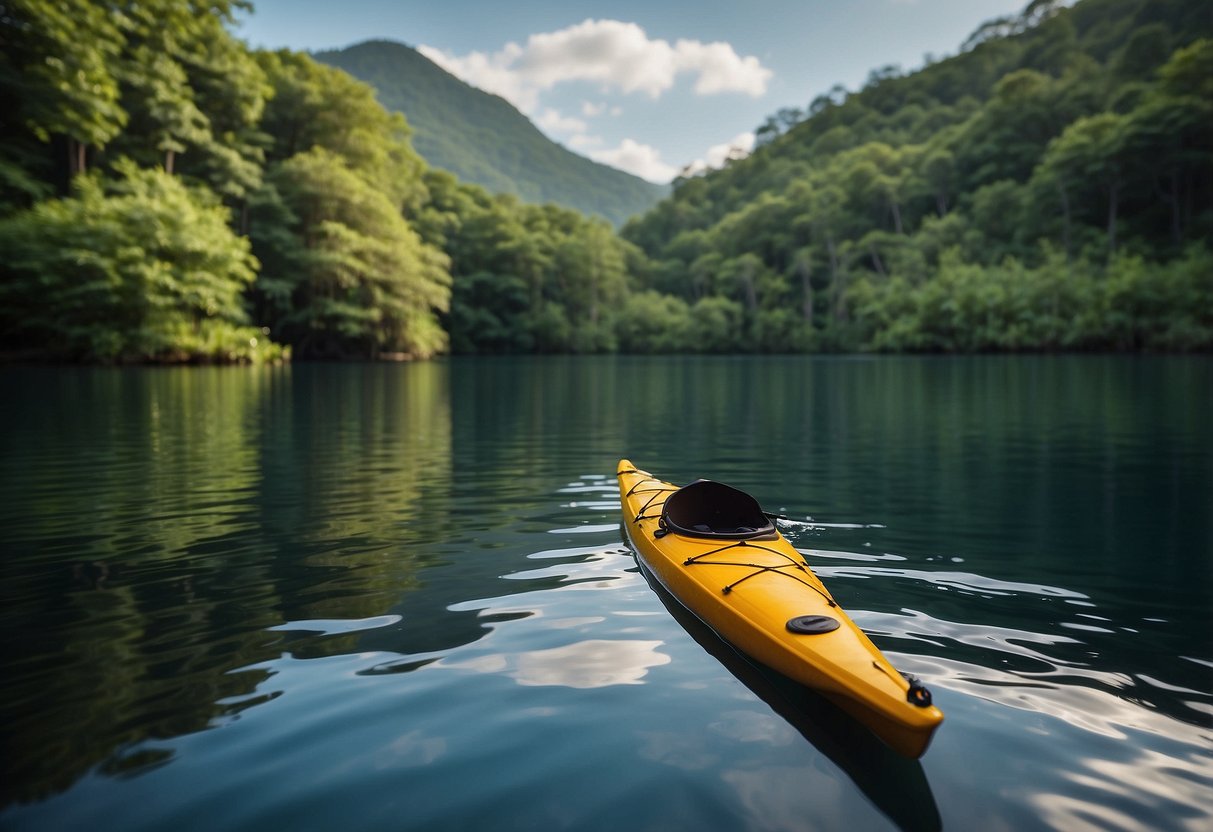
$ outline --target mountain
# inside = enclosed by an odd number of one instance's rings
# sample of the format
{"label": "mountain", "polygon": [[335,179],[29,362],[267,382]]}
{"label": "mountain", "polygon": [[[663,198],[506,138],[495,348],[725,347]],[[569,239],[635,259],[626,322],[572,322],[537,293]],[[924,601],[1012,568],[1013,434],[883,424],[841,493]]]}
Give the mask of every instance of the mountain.
{"label": "mountain", "polygon": [[531,203],[553,202],[606,218],[616,225],[649,209],[668,193],[668,189],[573,153],[547,138],[518,110],[502,98],[464,83],[409,46],[391,41],[369,41],[339,50],[314,53],[313,58],[341,69],[376,88],[380,102],[389,110],[403,112],[413,130],[413,146],[432,166],[449,170],[465,181],[479,184],[494,192],[512,193]]}

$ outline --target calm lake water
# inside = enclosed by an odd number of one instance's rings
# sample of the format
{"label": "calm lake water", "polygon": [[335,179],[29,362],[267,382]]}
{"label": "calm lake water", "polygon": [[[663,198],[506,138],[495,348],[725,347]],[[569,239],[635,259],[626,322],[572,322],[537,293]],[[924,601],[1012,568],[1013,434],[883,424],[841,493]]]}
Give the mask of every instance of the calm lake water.
{"label": "calm lake water", "polygon": [[[2,624],[0,827],[11,830],[121,829],[464,830],[1203,829],[1213,826],[1213,368],[1210,358],[616,358],[463,359],[407,365],[154,369],[9,369],[0,371],[0,616]],[[947,718],[922,761],[901,760],[815,696],[743,661],[649,587],[621,538],[614,468],[621,455],[675,483],[705,476],[739,486],[797,521],[783,527],[839,600],[899,668],[922,676]]]}

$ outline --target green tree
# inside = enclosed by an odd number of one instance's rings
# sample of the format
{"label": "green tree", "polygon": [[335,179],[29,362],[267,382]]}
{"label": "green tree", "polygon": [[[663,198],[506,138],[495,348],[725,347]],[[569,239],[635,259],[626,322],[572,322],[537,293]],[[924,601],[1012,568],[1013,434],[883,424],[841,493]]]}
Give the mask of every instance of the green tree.
{"label": "green tree", "polygon": [[118,135],[128,119],[119,102],[119,79],[116,74],[117,60],[126,42],[122,32],[124,17],[105,6],[83,0],[17,0],[6,4],[0,16],[0,89],[8,105],[2,115],[5,139],[11,139],[13,130],[27,130],[44,143],[62,137],[66,151],[66,166],[72,175],[87,170],[89,149],[103,147]]}
{"label": "green tree", "polygon": [[382,352],[401,352],[423,358],[445,349],[447,339],[435,316],[449,307],[450,282],[445,255],[422,242],[387,195],[373,187],[334,153],[316,146],[276,166],[266,182],[273,196],[263,194],[254,208],[251,234],[255,251],[262,253],[267,267],[258,286],[259,304],[275,337],[291,344],[299,358],[372,357]]}
{"label": "green tree", "polygon": [[534,337],[530,330],[528,317],[530,306],[526,281],[516,276],[480,272],[455,280],[448,321],[452,352],[465,354],[482,353],[508,353],[529,352],[534,346]]}
{"label": "green tree", "polygon": [[162,171],[141,171],[129,163],[117,166],[118,177],[108,180],[95,173],[77,177],[72,197],[46,201],[0,222],[0,250],[7,252],[0,269],[0,336],[9,347],[28,348],[58,357],[108,361],[258,360],[279,355],[260,331],[248,326],[241,295],[254,278],[255,263],[246,240],[230,232],[228,212],[208,191],[190,188]]}
{"label": "green tree", "polygon": [[955,188],[956,166],[954,154],[947,147],[936,147],[923,156],[919,164],[919,174],[923,189],[933,200],[939,217],[945,216],[949,209],[949,204]]}
{"label": "green tree", "polygon": [[[1060,183],[1059,188],[1067,194],[1073,193],[1075,189],[1089,189],[1093,186],[1101,191],[1106,210],[1106,245],[1109,256],[1115,251],[1118,214],[1121,191],[1124,181],[1124,167],[1127,121],[1125,117],[1112,113],[1103,113],[1098,115],[1081,118],[1070,124],[1061,135],[1050,144],[1041,162],[1043,170]],[[1068,213],[1068,195],[1063,204]]]}
{"label": "green tree", "polygon": [[742,306],[736,302],[722,297],[707,297],[695,303],[691,308],[691,319],[690,336],[694,351],[708,353],[734,353],[742,350],[744,341],[744,311]]}
{"label": "green tree", "polygon": [[617,323],[619,345],[623,351],[631,353],[658,354],[694,351],[698,346],[693,340],[690,308],[684,300],[655,292],[650,290],[629,295],[620,312]]}
{"label": "green tree", "polygon": [[1179,247],[1195,219],[1190,208],[1194,195],[1208,180],[1213,146],[1213,40],[1203,39],[1177,51],[1159,71],[1159,82],[1156,89],[1128,113],[1124,129],[1124,153],[1131,172],[1149,181],[1151,191],[1162,194],[1167,207],[1167,226],[1172,242]]}
{"label": "green tree", "polygon": [[260,122],[260,128],[271,137],[267,157],[270,162],[284,161],[318,146],[338,155],[345,165],[384,192],[393,201],[415,216],[426,197],[423,175],[426,166],[407,141],[410,129],[401,114],[390,114],[376,101],[374,89],[338,69],[318,63],[305,54],[285,50],[257,53],[256,58],[273,91]]}

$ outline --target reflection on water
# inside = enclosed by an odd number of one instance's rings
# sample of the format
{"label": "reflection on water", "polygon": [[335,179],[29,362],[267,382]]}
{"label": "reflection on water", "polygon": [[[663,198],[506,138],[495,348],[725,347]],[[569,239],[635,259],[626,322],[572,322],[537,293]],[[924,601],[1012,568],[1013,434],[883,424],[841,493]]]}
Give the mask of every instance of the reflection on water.
{"label": "reflection on water", "polygon": [[658,651],[661,641],[615,641],[592,639],[553,648],[508,655],[501,654],[460,662],[444,662],[446,666],[488,673],[505,673],[523,686],[554,685],[582,689],[641,683],[651,667],[668,664],[670,657]]}
{"label": "reflection on water", "polygon": [[408,548],[409,528],[425,505],[420,491],[449,481],[450,425],[444,373],[434,365],[418,365],[405,377],[366,367],[333,374],[333,368],[204,368],[189,372],[82,370],[19,372],[9,380],[1,475],[5,485],[4,628],[6,679],[0,710],[10,748],[40,750],[15,767],[5,789],[24,799],[64,787],[114,751],[144,739],[200,731],[232,710],[228,703],[248,692],[262,674],[228,672],[275,651],[265,629],[283,621],[335,612],[357,615],[378,613],[412,583],[417,559]]}
{"label": "reflection on water", "polygon": [[267,628],[271,632],[294,632],[313,633],[323,635],[345,634],[375,629],[399,623],[403,618],[398,615],[385,615],[362,619],[347,620],[343,619],[313,620],[295,621]]}
{"label": "reflection on water", "polygon": [[[762,720],[748,712],[740,712],[740,719],[746,727],[732,732],[739,739],[776,737],[776,744],[784,744],[792,735],[788,729],[793,728],[843,771],[871,802],[901,829],[926,831],[940,829],[940,817],[932,791],[919,760],[903,757],[884,745],[871,733],[830,701],[777,672],[753,662],[720,638],[664,589],[656,579],[650,576],[650,584],[668,611],[687,631],[694,640],[767,704],[783,721],[766,714]],[[733,777],[746,776],[743,772],[732,772]]]}
{"label": "reflection on water", "polygon": [[[977,828],[995,819],[1007,828],[1204,828],[1213,804],[1213,445],[1213,363],[1200,359],[615,359],[512,359],[387,366],[3,371],[0,375],[0,611],[2,654],[0,822],[8,829],[83,828],[102,816],[121,828],[598,828],[804,828]],[[927,682],[948,716],[926,758],[909,766],[810,693],[747,663],[662,601],[620,542],[613,464],[624,455],[676,482],[706,476],[743,487],[792,519],[782,529],[895,664]]]}

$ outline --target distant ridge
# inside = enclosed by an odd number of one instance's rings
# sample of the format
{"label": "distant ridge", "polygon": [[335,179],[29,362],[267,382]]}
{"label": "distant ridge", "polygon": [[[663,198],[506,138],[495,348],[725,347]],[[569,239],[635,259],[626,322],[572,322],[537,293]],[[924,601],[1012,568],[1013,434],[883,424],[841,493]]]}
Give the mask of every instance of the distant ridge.
{"label": "distant ridge", "polygon": [[668,186],[657,185],[574,153],[547,138],[532,122],[504,99],[466,84],[408,45],[376,39],[342,49],[315,53],[313,58],[343,70],[376,88],[380,102],[389,110],[403,113],[414,131],[412,139],[415,148],[432,166],[449,170],[463,180],[481,185],[494,192],[512,193],[531,203],[555,202],[587,213],[601,215],[616,225],[651,208],[670,191]]}

